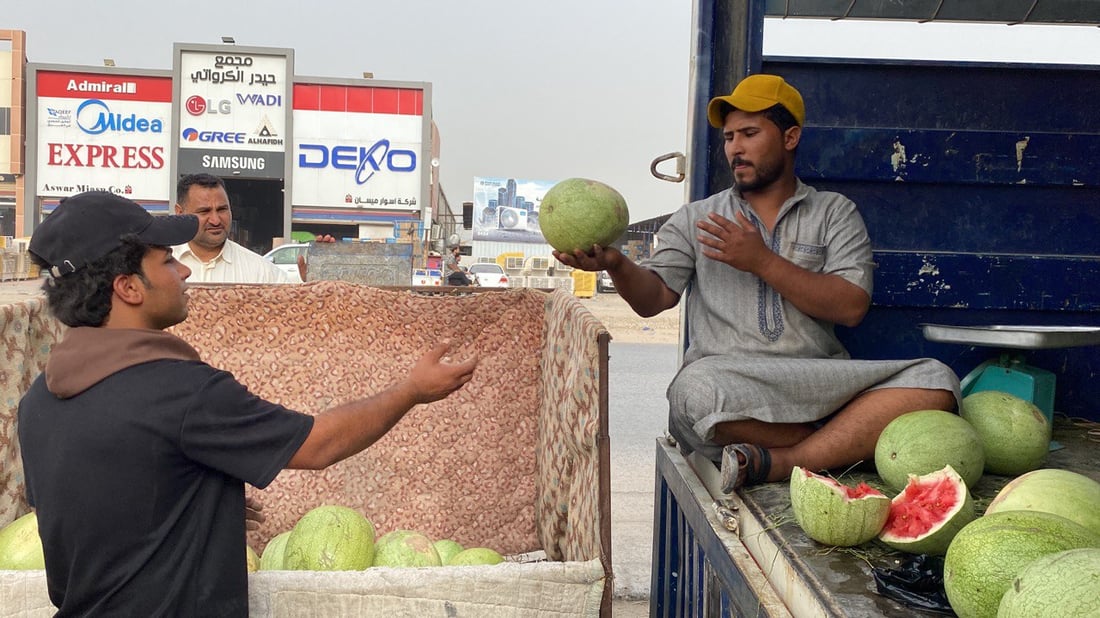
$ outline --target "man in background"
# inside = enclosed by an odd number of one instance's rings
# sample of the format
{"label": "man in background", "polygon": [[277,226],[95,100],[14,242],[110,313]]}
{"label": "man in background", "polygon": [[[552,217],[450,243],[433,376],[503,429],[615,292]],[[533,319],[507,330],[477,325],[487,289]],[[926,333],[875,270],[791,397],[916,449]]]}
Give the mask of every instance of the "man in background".
{"label": "man in background", "polygon": [[[192,283],[294,283],[293,279],[271,262],[228,238],[232,222],[232,212],[223,179],[209,174],[189,174],[179,179],[175,214],[193,214],[199,218],[198,234],[190,242],[172,247],[172,252],[176,259],[188,267],[192,273],[188,281]],[[303,257],[299,257],[299,267],[302,282],[306,280]]]}

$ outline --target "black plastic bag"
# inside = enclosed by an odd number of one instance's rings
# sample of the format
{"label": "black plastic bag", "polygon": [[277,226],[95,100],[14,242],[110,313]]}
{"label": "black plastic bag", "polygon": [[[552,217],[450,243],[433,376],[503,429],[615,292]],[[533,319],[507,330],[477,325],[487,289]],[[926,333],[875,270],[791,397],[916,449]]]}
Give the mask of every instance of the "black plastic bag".
{"label": "black plastic bag", "polygon": [[947,615],[955,615],[949,604],[943,585],[943,558],[938,556],[922,555],[915,555],[895,569],[873,568],[872,573],[878,593],[903,604],[907,607]]}

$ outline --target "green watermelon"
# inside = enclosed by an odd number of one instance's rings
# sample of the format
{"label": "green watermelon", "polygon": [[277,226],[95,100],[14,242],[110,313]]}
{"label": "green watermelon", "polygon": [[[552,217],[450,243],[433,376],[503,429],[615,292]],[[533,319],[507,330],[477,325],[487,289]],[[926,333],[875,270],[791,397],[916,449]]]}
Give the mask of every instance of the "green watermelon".
{"label": "green watermelon", "polygon": [[448,566],[492,565],[502,563],[504,560],[503,556],[491,548],[477,547],[463,550],[454,556],[448,564]]}
{"label": "green watermelon", "polygon": [[620,193],[611,187],[598,181],[581,178],[570,178],[557,183],[548,190],[541,200],[538,219],[541,231],[548,244],[560,252],[571,253],[577,250],[589,252],[595,244],[606,248],[623,235],[629,223],[629,213],[626,202]]}
{"label": "green watermelon", "polygon": [[0,570],[37,570],[45,568],[45,563],[42,543],[38,531],[38,524],[35,512],[31,512],[16,519],[0,529]]}
{"label": "green watermelon", "polygon": [[394,530],[383,535],[377,542],[374,566],[405,567],[441,566],[442,562],[430,538],[423,534],[412,530]]}
{"label": "green watermelon", "polygon": [[957,472],[968,488],[974,486],[981,477],[985,463],[981,440],[974,428],[960,416],[941,410],[923,410],[903,414],[889,423],[882,431],[876,443],[875,454],[875,463],[878,474],[894,490],[901,491],[908,483],[909,475],[922,475],[938,471],[949,465]]}
{"label": "green watermelon", "polygon": [[1002,598],[997,614],[998,618],[1062,618],[1100,616],[1100,548],[1081,548],[1042,556],[1029,564],[1014,578],[1012,584]]}
{"label": "green watermelon", "polygon": [[856,546],[877,537],[887,519],[890,509],[890,500],[880,492],[862,482],[855,488],[846,486],[830,478],[818,475],[796,466],[792,471],[790,483],[790,494],[792,507],[796,521],[810,538],[820,543],[837,546]]}
{"label": "green watermelon", "polygon": [[1100,535],[1062,517],[1044,512],[1020,511],[1007,511],[979,517],[962,528],[951,543],[944,560],[944,587],[951,607],[960,618],[992,618],[996,616],[1002,597],[1012,585],[1013,581],[1028,564],[1042,556],[1072,549],[1100,547]]}
{"label": "green watermelon", "polygon": [[980,391],[966,396],[961,403],[961,416],[973,426],[981,440],[985,457],[985,471],[990,473],[1011,476],[1019,475],[1039,468],[1047,456],[1053,428],[1038,407],[1030,402],[1009,393],[998,391]]}
{"label": "green watermelon", "polygon": [[960,529],[973,520],[975,516],[973,501],[962,478],[949,465],[942,470],[920,476],[910,475],[908,485],[891,502],[889,515],[879,538],[884,543],[896,549],[915,554],[945,555],[951,541]]}
{"label": "green watermelon", "polygon": [[461,552],[465,549],[461,544],[449,539],[442,539],[434,542],[433,546],[436,550],[442,565],[447,565],[452,558],[457,554]]}
{"label": "green watermelon", "polygon": [[1100,534],[1100,483],[1084,475],[1061,469],[1039,469],[1024,474],[1014,479],[1002,488],[986,509],[986,514],[1015,510],[1042,511],[1062,516]]}
{"label": "green watermelon", "polygon": [[284,570],[285,548],[292,530],[288,530],[273,537],[266,545],[261,555],[260,566],[260,570]]}
{"label": "green watermelon", "polygon": [[370,520],[356,510],[344,506],[324,505],[307,512],[294,526],[286,542],[283,567],[287,570],[309,570],[324,571],[361,570],[370,567],[373,562],[375,553],[375,529]]}

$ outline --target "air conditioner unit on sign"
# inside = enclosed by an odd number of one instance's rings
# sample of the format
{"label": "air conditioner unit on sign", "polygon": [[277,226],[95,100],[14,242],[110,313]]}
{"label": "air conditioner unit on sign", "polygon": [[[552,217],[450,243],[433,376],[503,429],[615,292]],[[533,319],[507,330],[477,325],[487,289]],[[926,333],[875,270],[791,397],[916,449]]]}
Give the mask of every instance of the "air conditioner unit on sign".
{"label": "air conditioner unit on sign", "polygon": [[514,230],[527,230],[528,210],[511,207],[503,207],[499,209],[499,229]]}

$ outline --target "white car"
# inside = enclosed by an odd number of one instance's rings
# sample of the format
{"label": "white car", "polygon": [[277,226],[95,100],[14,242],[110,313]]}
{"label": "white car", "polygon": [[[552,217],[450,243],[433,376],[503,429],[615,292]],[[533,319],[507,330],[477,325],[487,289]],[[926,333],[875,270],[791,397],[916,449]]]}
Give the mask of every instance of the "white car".
{"label": "white car", "polygon": [[484,287],[505,288],[509,287],[509,278],[501,266],[494,263],[475,263],[469,267],[469,272],[472,277],[476,278],[477,285]]}
{"label": "white car", "polygon": [[301,281],[297,263],[298,256],[306,254],[310,245],[309,243],[287,243],[274,248],[265,254],[264,258],[273,263],[280,269],[287,273],[293,281]]}

